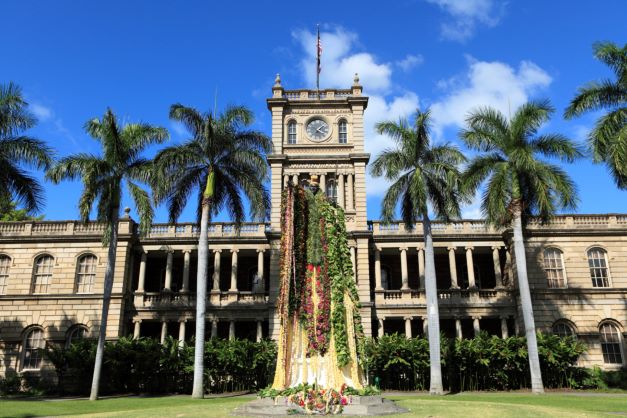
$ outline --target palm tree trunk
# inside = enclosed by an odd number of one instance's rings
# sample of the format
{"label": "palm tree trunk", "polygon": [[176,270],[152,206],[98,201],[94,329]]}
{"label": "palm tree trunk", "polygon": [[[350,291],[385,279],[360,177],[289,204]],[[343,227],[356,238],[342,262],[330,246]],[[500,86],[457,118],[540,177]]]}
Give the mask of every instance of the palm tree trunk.
{"label": "palm tree trunk", "polygon": [[198,247],[197,291],[196,300],[196,327],[195,340],[194,363],[194,373],[192,398],[202,399],[204,395],[204,353],[205,331],[206,298],[207,290],[208,258],[208,229],[210,205],[210,200],[213,196],[214,186],[214,173],[210,171],[208,175],[202,208],[200,231],[200,235]]}
{"label": "palm tree trunk", "polygon": [[527,273],[526,257],[523,239],[522,228],[521,211],[520,207],[516,207],[513,211],[514,216],[513,221],[513,238],[518,282],[524,323],[526,336],[532,387],[532,392],[539,394],[544,392],[538,353],[536,333],[534,318]]}
{"label": "palm tree trunk", "polygon": [[102,312],[94,367],[90,397],[90,400],[98,400],[99,386],[103,359],[109,308],[111,298],[113,283],[116,258],[118,239],[118,227],[119,205],[113,208],[110,225],[111,233],[108,250],[107,263],[104,280],[104,286]]}
{"label": "palm tree trunk", "polygon": [[430,220],[426,212],[423,216],[423,222],[425,249],[425,289],[427,305],[428,331],[428,335],[430,359],[430,395],[439,395],[443,394],[440,349],[440,336],[439,317],[437,287],[434,257],[433,241]]}

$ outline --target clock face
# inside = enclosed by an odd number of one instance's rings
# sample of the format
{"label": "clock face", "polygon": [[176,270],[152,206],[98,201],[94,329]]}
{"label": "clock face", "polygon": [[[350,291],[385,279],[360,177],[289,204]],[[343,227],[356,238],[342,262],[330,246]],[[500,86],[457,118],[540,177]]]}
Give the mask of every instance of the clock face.
{"label": "clock face", "polygon": [[329,136],[330,131],[329,126],[324,120],[316,118],[311,120],[306,127],[306,131],[308,136],[311,140],[319,142],[325,139]]}

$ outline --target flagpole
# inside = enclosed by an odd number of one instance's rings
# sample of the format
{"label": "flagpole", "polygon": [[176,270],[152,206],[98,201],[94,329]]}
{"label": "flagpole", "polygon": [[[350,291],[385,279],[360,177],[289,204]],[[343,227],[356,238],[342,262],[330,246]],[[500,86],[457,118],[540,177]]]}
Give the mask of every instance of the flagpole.
{"label": "flagpole", "polygon": [[317,43],[316,47],[317,51],[317,60],[316,77],[317,75],[316,87],[317,95],[318,99],[320,99],[319,86],[319,81],[321,68],[320,64],[321,64],[320,54],[321,56],[321,47],[320,36],[319,23],[317,26]]}

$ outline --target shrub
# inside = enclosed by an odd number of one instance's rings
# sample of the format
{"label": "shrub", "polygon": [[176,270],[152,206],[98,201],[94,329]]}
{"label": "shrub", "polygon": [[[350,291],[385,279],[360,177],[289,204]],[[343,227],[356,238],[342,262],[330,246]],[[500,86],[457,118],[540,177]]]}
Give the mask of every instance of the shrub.
{"label": "shrub", "polygon": [[22,385],[22,376],[19,374],[14,372],[12,373],[8,373],[4,378],[0,378],[0,395],[12,395],[17,394],[21,391]]}

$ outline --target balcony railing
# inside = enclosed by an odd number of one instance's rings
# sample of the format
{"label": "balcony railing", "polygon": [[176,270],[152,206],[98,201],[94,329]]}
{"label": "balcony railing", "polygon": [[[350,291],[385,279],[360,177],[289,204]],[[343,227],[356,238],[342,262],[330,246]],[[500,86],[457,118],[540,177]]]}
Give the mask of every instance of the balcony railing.
{"label": "balcony railing", "polygon": [[[135,308],[184,308],[195,307],[196,303],[196,293],[161,292],[135,292]],[[211,293],[207,295],[207,303],[209,307],[221,306],[225,306],[233,304],[244,305],[267,304],[268,300],[268,296],[263,293],[258,293],[243,291],[237,292],[227,292]]]}
{"label": "balcony railing", "polygon": [[[438,295],[439,303],[444,305],[457,304],[462,305],[503,303],[511,303],[512,293],[510,289],[503,288],[497,289],[442,289],[438,290]],[[424,289],[409,289],[405,290],[387,290],[375,292],[375,304],[380,305],[426,305],[426,298]]]}
{"label": "balcony railing", "polygon": [[[230,223],[213,223],[208,226],[207,233],[209,237],[236,237],[240,236],[265,237],[265,231],[269,228],[269,224],[263,223],[243,223],[238,228],[236,224]],[[197,238],[200,232],[198,225],[189,223],[191,224],[153,224],[147,234],[147,238],[171,238],[184,237]]]}

